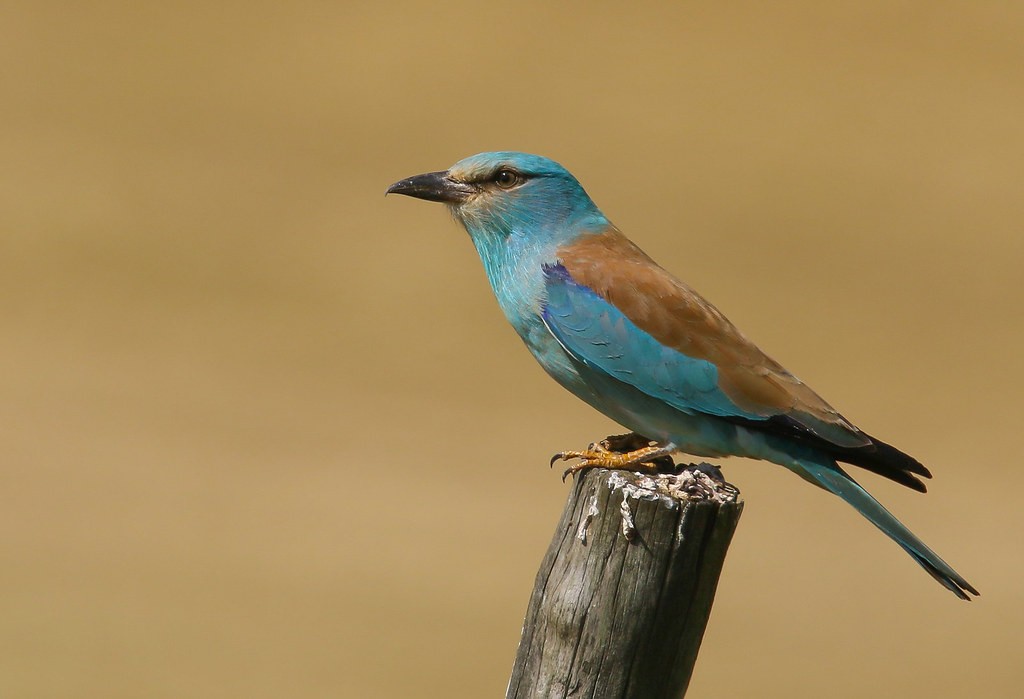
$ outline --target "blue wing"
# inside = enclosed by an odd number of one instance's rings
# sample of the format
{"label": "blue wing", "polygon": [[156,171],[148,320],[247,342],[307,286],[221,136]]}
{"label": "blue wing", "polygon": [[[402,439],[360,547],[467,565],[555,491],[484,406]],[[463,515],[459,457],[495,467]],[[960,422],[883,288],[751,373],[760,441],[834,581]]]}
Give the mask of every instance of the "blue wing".
{"label": "blue wing", "polygon": [[674,349],[666,346],[638,327],[617,308],[588,287],[576,283],[562,265],[545,267],[547,297],[541,313],[545,324],[564,349],[579,361],[631,385],[647,394],[689,414],[699,413],[752,420],[765,420],[767,416],[741,410],[718,386],[718,370],[714,364],[706,360],[689,357]]}

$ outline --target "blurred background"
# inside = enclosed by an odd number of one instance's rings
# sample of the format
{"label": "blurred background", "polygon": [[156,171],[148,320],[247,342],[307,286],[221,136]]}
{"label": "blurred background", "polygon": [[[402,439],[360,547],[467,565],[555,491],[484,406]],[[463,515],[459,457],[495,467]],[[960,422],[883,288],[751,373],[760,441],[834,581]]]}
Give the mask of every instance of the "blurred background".
{"label": "blurred background", "polygon": [[1021,401],[1024,113],[1024,5],[932,2],[631,4],[302,2],[5,3],[0,13],[0,461],[0,697],[498,697],[505,689],[533,579],[568,492],[546,458],[619,429],[546,378],[501,316],[468,239],[440,206],[382,194],[389,183],[484,150],[511,149],[547,154],[573,170],[608,216],[659,261],[703,292],[755,340],[861,426],[917,456],[936,473],[926,497],[862,473],[864,484],[984,593],[975,603],[960,603],[848,507],[772,465],[734,460],[723,465],[748,502],[722,580],[689,696],[863,697],[1018,696],[1024,677]]}

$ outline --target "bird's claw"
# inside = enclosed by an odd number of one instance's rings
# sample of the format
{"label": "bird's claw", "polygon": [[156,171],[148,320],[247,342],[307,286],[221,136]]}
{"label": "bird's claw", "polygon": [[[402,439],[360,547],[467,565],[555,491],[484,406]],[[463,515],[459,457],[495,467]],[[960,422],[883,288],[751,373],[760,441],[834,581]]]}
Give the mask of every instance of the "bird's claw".
{"label": "bird's claw", "polygon": [[563,472],[562,477],[563,483],[569,475],[590,468],[603,466],[604,456],[612,453],[597,443],[591,443],[585,450],[579,451],[572,450],[559,452],[553,455],[549,463],[549,467],[553,467],[556,461],[570,461],[574,459],[580,459],[581,463],[572,465]]}
{"label": "bird's claw", "polygon": [[580,463],[574,464],[565,470],[562,475],[563,483],[569,475],[593,468],[604,468],[614,470],[631,470],[635,469],[654,470],[658,468],[657,460],[670,455],[675,449],[670,445],[650,445],[622,453],[610,450],[602,443],[592,443],[583,451],[565,451],[555,454],[549,463],[552,467],[556,461],[568,461],[579,458]]}

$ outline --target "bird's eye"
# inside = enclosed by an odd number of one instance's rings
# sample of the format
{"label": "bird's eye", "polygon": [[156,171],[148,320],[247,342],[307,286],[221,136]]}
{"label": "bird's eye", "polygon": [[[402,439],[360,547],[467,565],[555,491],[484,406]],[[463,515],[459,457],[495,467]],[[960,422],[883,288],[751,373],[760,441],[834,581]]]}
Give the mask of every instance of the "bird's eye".
{"label": "bird's eye", "polygon": [[522,181],[522,177],[517,173],[511,170],[504,169],[498,171],[494,176],[493,180],[497,186],[503,189],[509,189],[517,185]]}

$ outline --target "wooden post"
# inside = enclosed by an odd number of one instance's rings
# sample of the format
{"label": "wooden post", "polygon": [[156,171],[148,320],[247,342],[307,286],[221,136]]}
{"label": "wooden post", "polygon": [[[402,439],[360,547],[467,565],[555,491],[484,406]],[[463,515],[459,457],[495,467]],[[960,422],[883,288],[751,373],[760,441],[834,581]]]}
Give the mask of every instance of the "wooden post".
{"label": "wooden post", "polygon": [[507,694],[508,699],[583,697],[598,699],[677,699],[685,694],[710,612],[723,561],[743,507],[737,490],[723,481],[716,467],[705,464],[685,467],[679,474],[653,475],[593,469],[579,473],[535,582]]}

